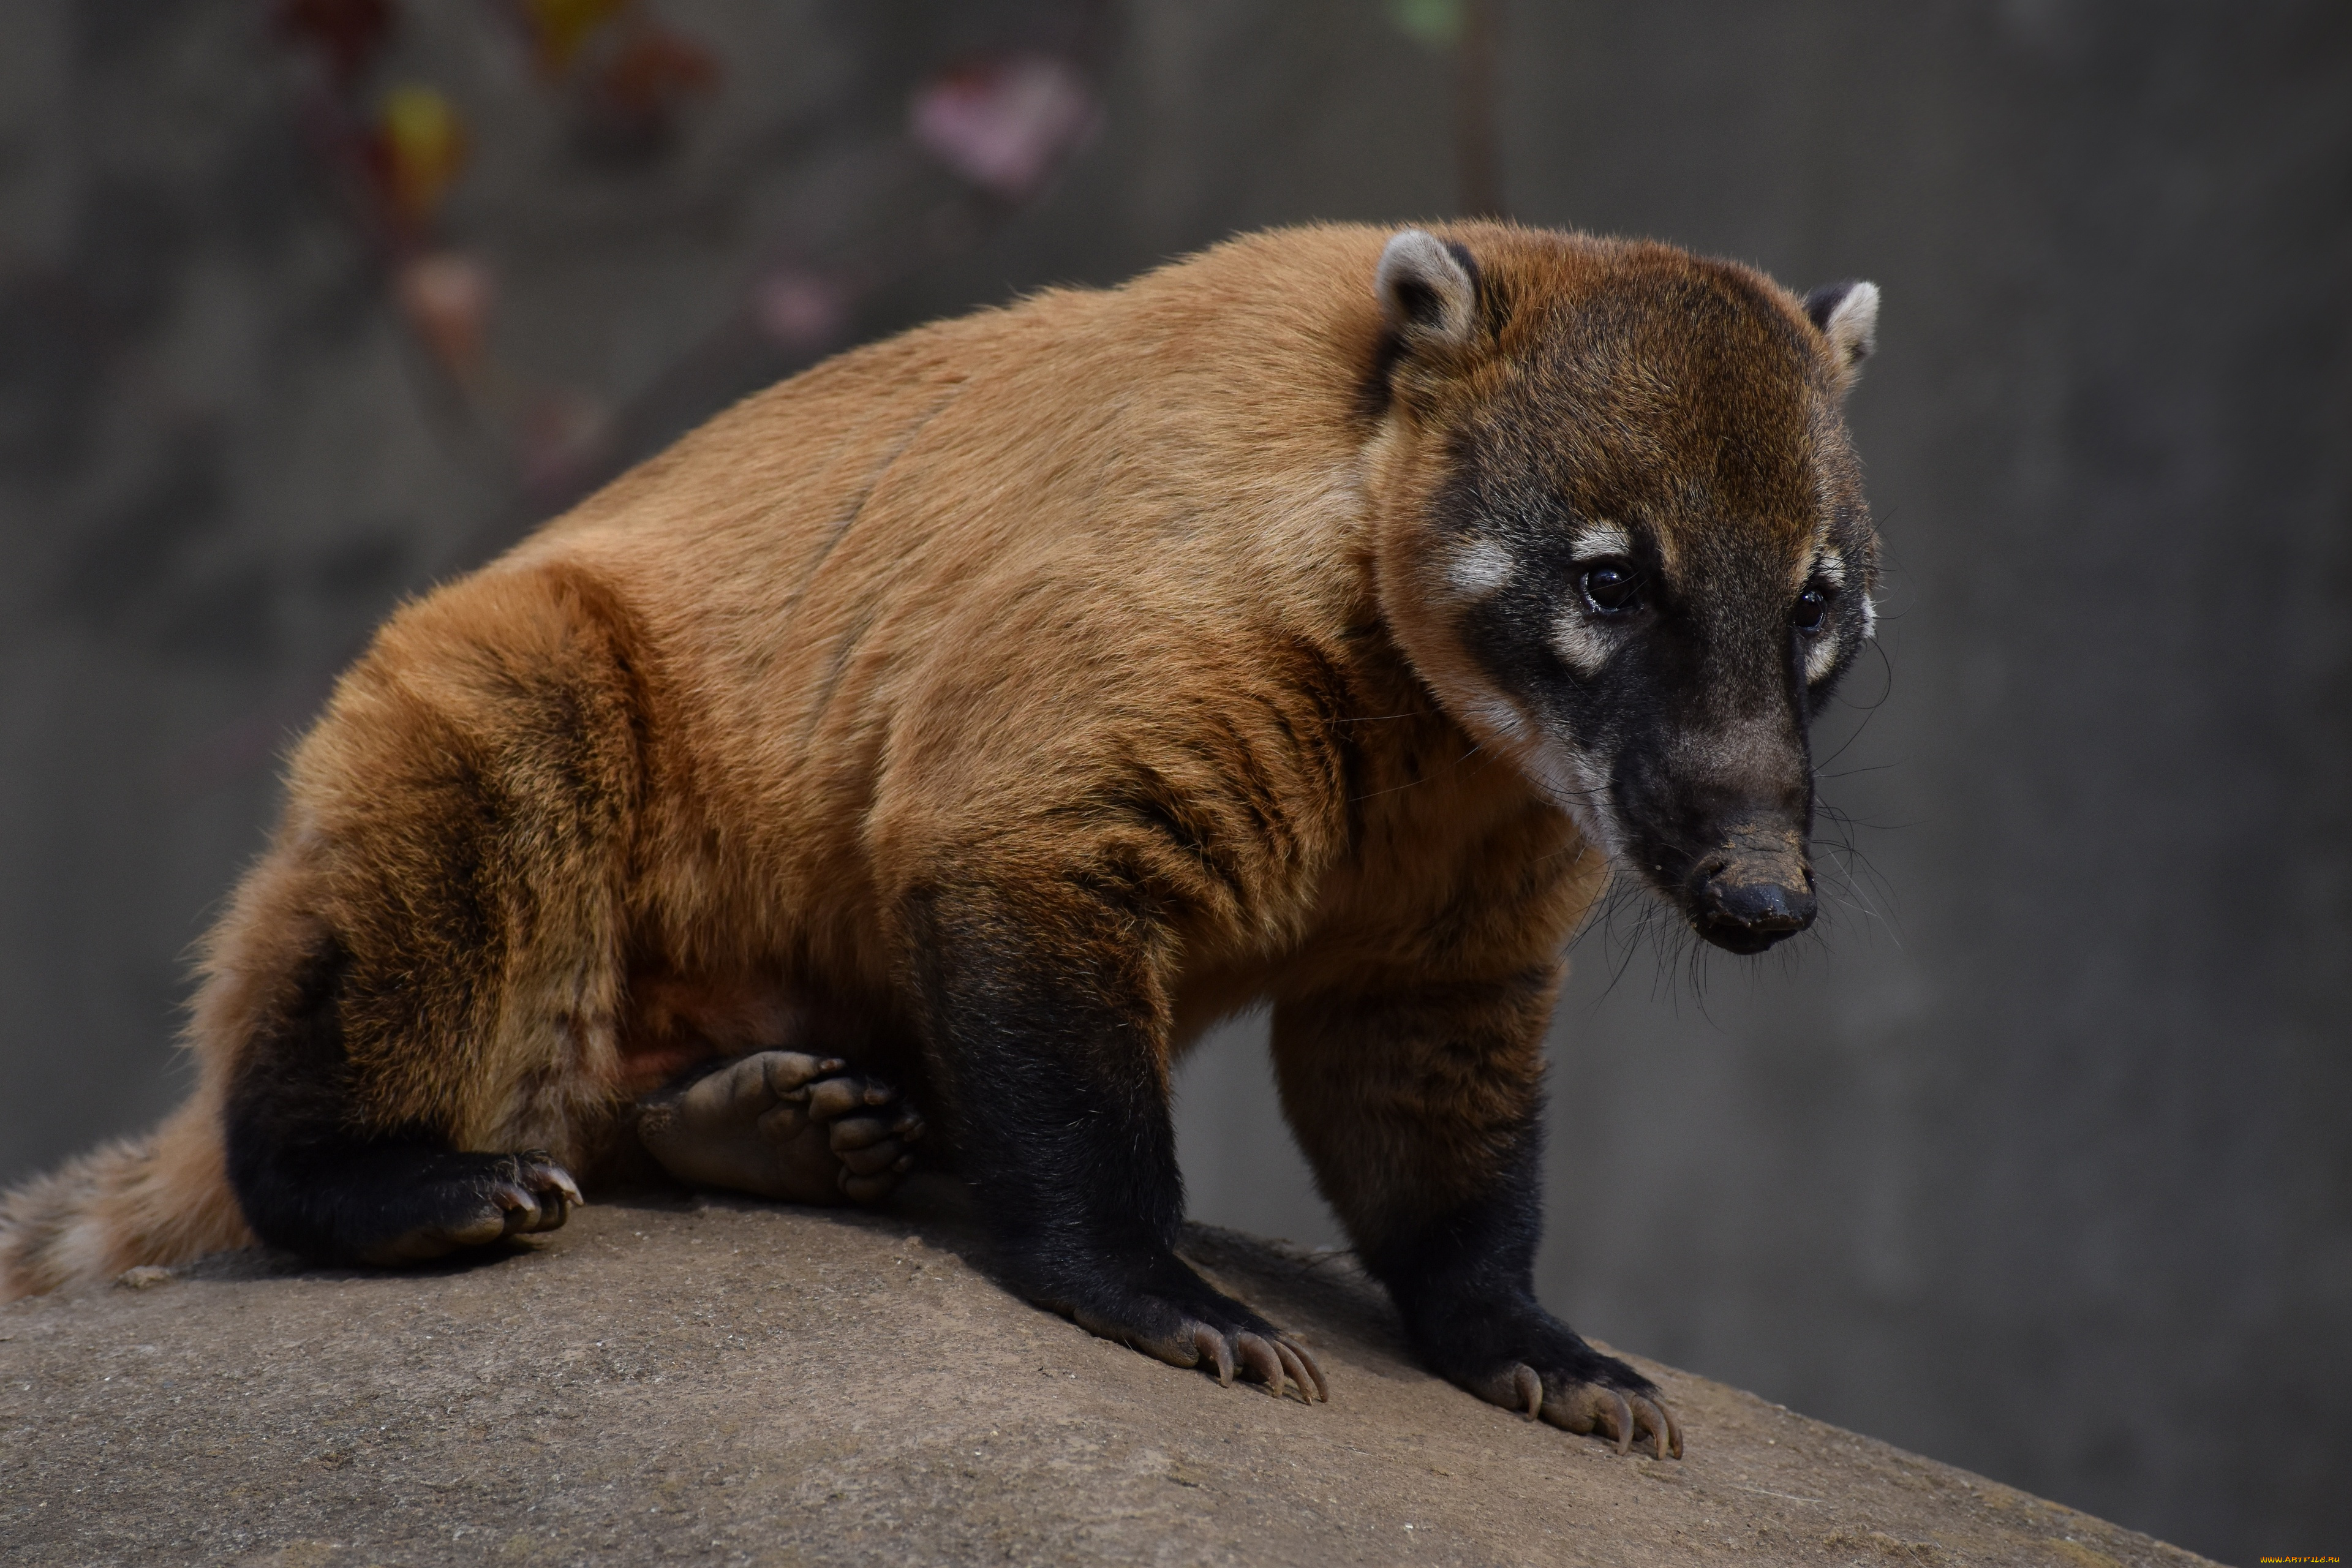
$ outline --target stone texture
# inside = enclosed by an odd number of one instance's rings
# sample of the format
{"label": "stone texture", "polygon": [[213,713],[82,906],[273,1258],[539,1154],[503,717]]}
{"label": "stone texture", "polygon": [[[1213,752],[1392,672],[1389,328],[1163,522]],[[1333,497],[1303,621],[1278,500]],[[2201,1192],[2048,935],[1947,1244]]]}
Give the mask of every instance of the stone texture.
{"label": "stone texture", "polygon": [[1159,1364],[1022,1304],[991,1282],[973,1226],[932,1177],[892,1215],[848,1214],[651,1196],[590,1207],[544,1243],[480,1264],[403,1276],[302,1270],[259,1254],[236,1254],[101,1291],[0,1309],[0,1531],[11,1564],[582,1563],[1677,1563],[1733,1556],[1754,1563],[2187,1565],[2203,1560],[2084,1515],[1647,1362],[1687,1428],[1687,1458],[1664,1464],[1517,1418],[1426,1375],[1403,1352],[1390,1310],[1349,1258],[1196,1226],[1186,1249],[1211,1277],[1302,1333],[1332,1379],[1332,1403],[1316,1407]]}

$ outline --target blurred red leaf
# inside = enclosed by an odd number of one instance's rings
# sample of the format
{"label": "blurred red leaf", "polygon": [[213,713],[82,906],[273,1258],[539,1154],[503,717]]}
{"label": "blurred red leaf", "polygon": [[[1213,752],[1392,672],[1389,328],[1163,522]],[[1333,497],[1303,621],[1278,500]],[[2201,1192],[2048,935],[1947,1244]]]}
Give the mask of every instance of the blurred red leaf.
{"label": "blurred red leaf", "polygon": [[338,87],[349,87],[368,68],[389,38],[394,18],[388,0],[281,0],[277,12],[278,26],[287,36],[318,49],[327,61],[330,72]]}
{"label": "blurred red leaf", "polygon": [[711,89],[720,77],[718,63],[709,54],[688,39],[656,25],[640,27],[596,74],[595,90],[605,111],[626,120],[649,122],[666,119],[685,97]]}

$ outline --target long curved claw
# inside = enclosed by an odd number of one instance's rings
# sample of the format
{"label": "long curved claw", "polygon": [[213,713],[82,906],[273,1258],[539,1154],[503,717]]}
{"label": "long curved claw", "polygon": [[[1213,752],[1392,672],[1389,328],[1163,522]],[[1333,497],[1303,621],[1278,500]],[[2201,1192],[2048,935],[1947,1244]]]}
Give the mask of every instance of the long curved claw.
{"label": "long curved claw", "polygon": [[489,1199],[501,1213],[499,1230],[483,1239],[495,1239],[498,1235],[510,1236],[541,1233],[561,1228],[568,1218],[570,1208],[581,1203],[579,1190],[570,1175],[541,1152],[532,1151],[512,1156],[511,1173],[495,1182],[489,1189]]}
{"label": "long curved claw", "polygon": [[1290,1386],[1296,1390],[1302,1403],[1313,1404],[1316,1400],[1315,1386],[1310,1381],[1295,1348],[1278,1338],[1272,1342],[1274,1351],[1281,1364],[1284,1374]]}
{"label": "long curved claw", "polygon": [[1656,1458],[1663,1460],[1670,1457],[1679,1459],[1683,1454],[1682,1434],[1670,1411],[1662,1404],[1649,1397],[1635,1395],[1632,1403],[1638,1436],[1646,1435],[1654,1439]]}
{"label": "long curved claw", "polygon": [[1241,1363],[1276,1398],[1281,1398],[1287,1371],[1272,1343],[1263,1336],[1251,1332],[1244,1332],[1237,1336],[1236,1346]]}
{"label": "long curved claw", "polygon": [[1648,1439],[1653,1443],[1655,1457],[1663,1460],[1666,1457],[1667,1436],[1663,1415],[1650,1400],[1639,1395],[1633,1395],[1630,1402],[1635,1440]]}
{"label": "long curved claw", "polygon": [[1235,1365],[1233,1350],[1223,1333],[1205,1323],[1195,1327],[1193,1338],[1196,1350],[1214,1366],[1221,1386],[1231,1387],[1234,1380]]}
{"label": "long curved claw", "polygon": [[1286,1339],[1277,1338],[1273,1343],[1300,1394],[1303,1403],[1328,1403],[1328,1384],[1312,1355],[1305,1347]]}
{"label": "long curved claw", "polygon": [[516,1183],[499,1182],[491,1186],[488,1196],[500,1214],[497,1234],[509,1235],[523,1234],[536,1228],[541,1216],[541,1206],[533,1194]]}
{"label": "long curved claw", "polygon": [[1622,1393],[1612,1389],[1607,1391],[1612,1404],[1609,1413],[1612,1422],[1612,1434],[1616,1443],[1617,1452],[1622,1456],[1629,1452],[1635,1430],[1633,1407]]}
{"label": "long curved claw", "polygon": [[1613,1440],[1620,1429],[1630,1431],[1630,1408],[1622,1429],[1616,1426],[1617,1412],[1624,1404],[1613,1391],[1593,1384],[1576,1384],[1556,1394],[1548,1393],[1540,1413],[1544,1421],[1577,1435],[1591,1435],[1598,1431]]}
{"label": "long curved claw", "polygon": [[1530,1422],[1542,1415],[1545,1396],[1542,1379],[1533,1367],[1524,1363],[1512,1363],[1484,1380],[1469,1384],[1471,1390],[1486,1402],[1518,1412]]}

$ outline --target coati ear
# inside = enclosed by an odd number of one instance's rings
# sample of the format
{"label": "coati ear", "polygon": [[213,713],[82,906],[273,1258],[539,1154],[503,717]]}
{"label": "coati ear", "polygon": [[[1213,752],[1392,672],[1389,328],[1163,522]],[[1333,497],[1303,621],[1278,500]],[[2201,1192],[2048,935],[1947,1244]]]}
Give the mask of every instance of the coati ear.
{"label": "coati ear", "polygon": [[1804,298],[1804,310],[1828,341],[1843,384],[1852,384],[1860,364],[1874,349],[1880,291],[1873,282],[1847,280],[1817,288]]}
{"label": "coati ear", "polygon": [[1392,236],[1382,251],[1376,272],[1375,288],[1390,329],[1406,354],[1448,357],[1471,348],[1479,331],[1477,264],[1465,247],[1446,244],[1422,229],[1405,229]]}

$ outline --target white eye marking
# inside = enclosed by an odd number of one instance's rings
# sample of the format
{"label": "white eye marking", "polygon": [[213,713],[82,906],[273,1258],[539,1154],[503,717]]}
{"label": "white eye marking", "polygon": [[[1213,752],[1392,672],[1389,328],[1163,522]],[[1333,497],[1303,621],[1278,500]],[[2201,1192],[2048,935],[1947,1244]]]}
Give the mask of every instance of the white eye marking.
{"label": "white eye marking", "polygon": [[1517,561],[1506,547],[1490,540],[1474,540],[1454,557],[1447,571],[1447,583],[1465,598],[1481,599],[1503,588],[1517,569]]}
{"label": "white eye marking", "polygon": [[1863,617],[1862,637],[1866,640],[1874,638],[1877,615],[1874,597],[1866,592],[1862,595]]}
{"label": "white eye marking", "polygon": [[1611,649],[1609,637],[1584,607],[1580,600],[1565,606],[1554,617],[1551,638],[1553,648],[1573,671],[1587,678],[1596,675],[1607,661]]}
{"label": "white eye marking", "polygon": [[1613,523],[1595,522],[1584,524],[1572,535],[1571,558],[1580,564],[1608,558],[1631,555],[1632,540],[1624,529]]}
{"label": "white eye marking", "polygon": [[1804,674],[1808,683],[1815,682],[1825,677],[1836,663],[1841,645],[1841,638],[1832,630],[1815,640],[1806,651]]}
{"label": "white eye marking", "polygon": [[1843,556],[1834,552],[1824,552],[1820,558],[1812,573],[1814,578],[1834,589],[1843,588],[1846,581],[1846,565]]}

